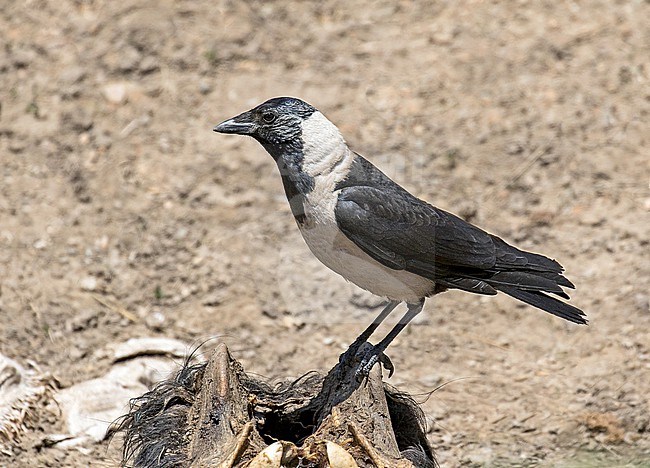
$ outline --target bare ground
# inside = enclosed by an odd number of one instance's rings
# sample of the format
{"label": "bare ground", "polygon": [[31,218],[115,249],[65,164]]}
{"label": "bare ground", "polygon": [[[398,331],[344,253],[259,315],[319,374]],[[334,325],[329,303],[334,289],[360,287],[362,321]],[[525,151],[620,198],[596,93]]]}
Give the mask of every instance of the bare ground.
{"label": "bare ground", "polygon": [[[0,10],[0,171],[0,352],[20,361],[33,360],[67,386],[103,374],[109,366],[105,345],[137,336],[171,336],[194,344],[218,334],[249,370],[277,379],[329,367],[377,311],[380,301],[346,283],[311,258],[294,225],[272,160],[254,141],[212,134],[212,125],[274,95],[297,95],[315,105],[340,127],[350,145],[419,196],[521,246],[559,259],[577,288],[571,301],[589,313],[589,327],[574,326],[505,298],[491,299],[451,291],[428,302],[423,318],[401,335],[389,353],[398,370],[390,383],[420,396],[431,424],[429,436],[443,466],[650,466],[649,156],[650,138],[650,3],[643,1],[527,2],[324,2],[132,1],[5,2]],[[115,466],[119,445],[99,444],[72,450],[41,447],[42,435],[65,430],[56,416],[44,416],[0,466]],[[124,308],[137,316],[135,323],[117,313]]]}

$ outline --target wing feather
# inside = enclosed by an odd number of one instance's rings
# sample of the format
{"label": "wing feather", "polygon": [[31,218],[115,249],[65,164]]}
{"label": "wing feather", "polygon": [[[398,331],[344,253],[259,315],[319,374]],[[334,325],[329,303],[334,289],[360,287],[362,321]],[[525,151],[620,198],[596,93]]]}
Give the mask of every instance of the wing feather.
{"label": "wing feather", "polygon": [[367,253],[380,262],[392,268],[409,269],[409,262],[413,262],[412,267],[416,269],[426,265],[440,267],[483,269],[492,268],[496,261],[496,252],[494,244],[489,234],[451,214],[438,209],[416,198],[405,191],[390,190],[361,186],[343,188],[339,195],[335,213],[337,223],[342,232]]}

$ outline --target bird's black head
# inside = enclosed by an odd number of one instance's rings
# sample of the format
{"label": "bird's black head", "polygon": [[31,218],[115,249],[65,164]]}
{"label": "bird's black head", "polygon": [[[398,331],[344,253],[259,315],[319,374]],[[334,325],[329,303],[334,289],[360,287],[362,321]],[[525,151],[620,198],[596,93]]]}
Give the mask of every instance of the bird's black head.
{"label": "bird's black head", "polygon": [[276,160],[280,152],[300,144],[303,121],[311,116],[316,110],[313,106],[297,98],[285,97],[278,97],[269,100],[248,111],[221,123],[214,128],[214,132],[248,135],[259,141]]}

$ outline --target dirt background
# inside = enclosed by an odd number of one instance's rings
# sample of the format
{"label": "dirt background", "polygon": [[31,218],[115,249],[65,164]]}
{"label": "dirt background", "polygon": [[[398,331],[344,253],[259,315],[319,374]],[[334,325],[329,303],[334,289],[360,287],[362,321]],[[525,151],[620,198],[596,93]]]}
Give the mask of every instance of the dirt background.
{"label": "dirt background", "polygon": [[[138,1],[63,1],[2,2],[0,10],[0,352],[23,362],[33,360],[67,386],[104,374],[111,364],[103,351],[109,344],[140,336],[174,336],[192,345],[217,334],[249,370],[273,378],[295,377],[311,369],[327,369],[377,312],[380,301],[350,285],[312,259],[296,229],[273,162],[255,141],[212,133],[213,125],[274,95],[296,95],[315,105],[340,127],[350,145],[419,196],[523,247],[558,258],[577,287],[571,302],[587,311],[591,324],[577,327],[504,297],[484,298],[454,291],[428,301],[423,315],[388,351],[398,371],[390,383],[419,396],[429,421],[430,439],[443,466],[650,466],[649,158],[650,134],[650,3],[642,1],[529,2],[330,2]],[[57,417],[43,417],[0,466],[114,466],[119,460],[119,444],[98,444],[70,450],[40,447],[43,435],[65,431]],[[136,315],[135,323],[119,315],[115,304]]]}

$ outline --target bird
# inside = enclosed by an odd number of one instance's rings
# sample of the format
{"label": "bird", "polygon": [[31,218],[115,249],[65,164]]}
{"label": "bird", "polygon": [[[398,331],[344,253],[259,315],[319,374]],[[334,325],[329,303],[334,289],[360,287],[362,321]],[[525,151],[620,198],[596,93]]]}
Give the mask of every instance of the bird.
{"label": "bird", "polygon": [[570,299],[564,288],[575,289],[574,284],[565,277],[563,267],[556,261],[540,254],[521,250],[455,215],[418,198],[390,178],[368,160],[350,148],[338,128],[312,105],[295,97],[275,97],[215,126],[214,132],[249,136],[257,140],[276,162],[291,210],[303,238],[313,254],[327,267],[361,288],[388,300],[386,306],[348,349],[358,349],[399,304],[406,303],[406,313],[378,344],[363,347],[365,354],[358,357],[357,376],[367,376],[374,365],[380,362],[392,373],[394,368],[384,352],[393,340],[422,309],[427,298],[451,289],[492,296],[499,292],[573,323],[587,324],[586,314],[582,310],[552,296]]}

